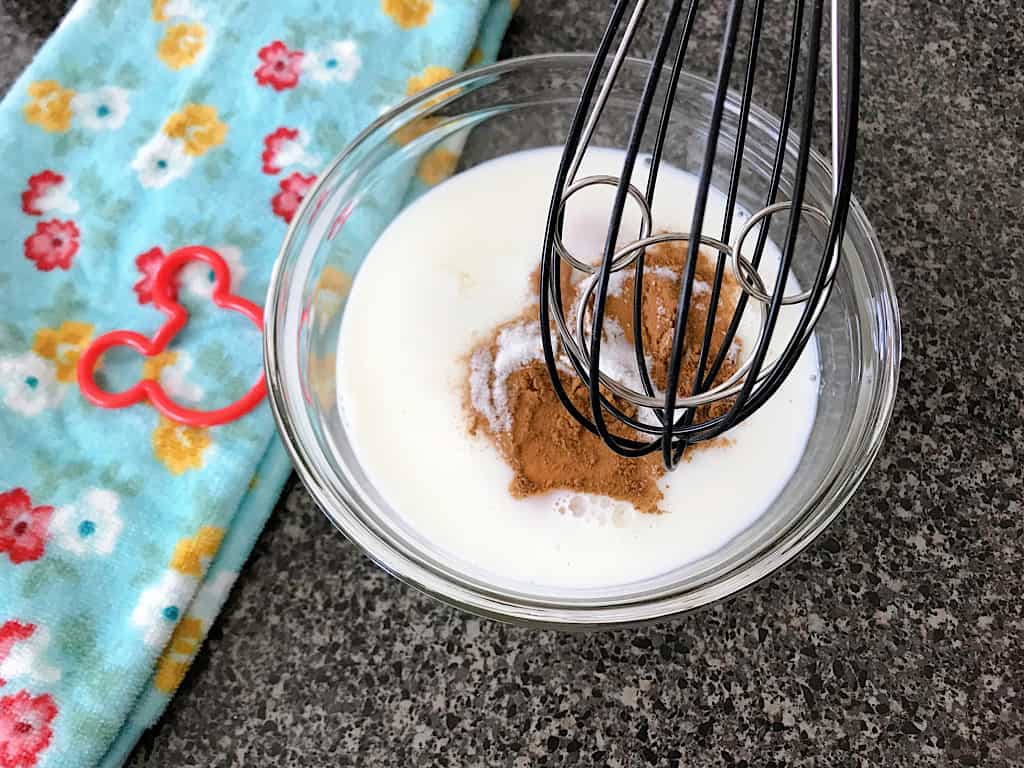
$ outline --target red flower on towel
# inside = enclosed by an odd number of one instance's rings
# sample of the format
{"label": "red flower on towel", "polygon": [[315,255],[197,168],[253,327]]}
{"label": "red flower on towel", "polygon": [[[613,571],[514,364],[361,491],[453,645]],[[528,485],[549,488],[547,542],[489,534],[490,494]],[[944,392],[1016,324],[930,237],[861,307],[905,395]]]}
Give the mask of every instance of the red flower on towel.
{"label": "red flower on towel", "polygon": [[44,553],[48,524],[53,512],[53,506],[33,506],[28,493],[22,487],[0,494],[0,553],[6,552],[12,563],[18,564],[39,559]]}
{"label": "red flower on towel", "polygon": [[53,734],[50,725],[58,713],[58,709],[52,697],[48,693],[32,697],[28,691],[22,690],[15,694],[0,699],[0,768],[30,768],[36,765],[40,753],[49,746]]}
{"label": "red flower on towel", "polygon": [[37,269],[41,271],[50,271],[56,268],[66,270],[70,268],[72,260],[79,247],[79,230],[73,221],[52,220],[37,223],[35,232],[25,240],[24,247],[25,257],[34,262]]}
{"label": "red flower on towel", "polygon": [[315,173],[307,175],[300,172],[294,172],[279,183],[280,190],[271,200],[273,212],[289,224],[303,199],[316,179]]}
{"label": "red flower on towel", "polygon": [[264,173],[272,175],[280,172],[281,168],[277,161],[278,155],[288,147],[290,143],[299,138],[299,130],[285,127],[280,127],[263,139],[265,148],[262,154],[262,169]]}
{"label": "red flower on towel", "polygon": [[[154,282],[157,271],[166,258],[166,254],[157,246],[135,257],[135,263],[141,277],[133,286],[139,304],[146,304],[152,301]],[[172,285],[170,289],[170,298],[177,299],[176,287]]]}
{"label": "red flower on towel", "polygon": [[304,52],[298,50],[292,51],[288,49],[286,45],[278,40],[259,50],[258,55],[262,63],[253,73],[257,81],[261,86],[268,86],[278,91],[294,88],[298,84]]}
{"label": "red flower on towel", "polygon": [[[14,620],[9,620],[0,627],[0,670],[4,661],[10,653],[12,648],[16,643],[30,638],[35,629],[35,625],[31,624],[23,624]],[[0,686],[6,685],[6,680],[0,677]]]}
{"label": "red flower on towel", "polygon": [[60,206],[53,203],[60,201],[51,201],[47,198],[47,194],[61,186],[65,180],[63,176],[50,170],[45,170],[32,176],[28,180],[28,186],[21,194],[23,212],[29,215],[42,216],[46,211]]}

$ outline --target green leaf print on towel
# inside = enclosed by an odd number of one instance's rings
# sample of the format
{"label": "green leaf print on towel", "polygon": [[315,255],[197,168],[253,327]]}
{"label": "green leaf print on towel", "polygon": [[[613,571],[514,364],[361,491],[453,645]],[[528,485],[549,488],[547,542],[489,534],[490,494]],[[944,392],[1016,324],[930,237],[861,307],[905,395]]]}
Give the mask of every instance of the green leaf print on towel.
{"label": "green leaf print on towel", "polygon": [[69,563],[58,558],[48,556],[33,565],[31,570],[22,585],[22,596],[30,599],[36,596],[45,586],[52,585],[59,581],[62,588],[80,583],[80,575],[77,569]]}

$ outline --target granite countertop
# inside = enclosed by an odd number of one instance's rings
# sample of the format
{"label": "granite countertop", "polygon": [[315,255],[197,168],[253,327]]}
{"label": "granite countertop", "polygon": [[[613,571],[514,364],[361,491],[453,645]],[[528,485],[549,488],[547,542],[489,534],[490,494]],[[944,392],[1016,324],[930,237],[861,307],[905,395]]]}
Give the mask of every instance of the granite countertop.
{"label": "granite countertop", "polygon": [[[328,524],[299,483],[291,482],[197,662],[159,726],[138,745],[131,766],[498,765],[725,766],[1024,765],[1024,602],[1019,598],[1024,577],[1024,315],[1024,187],[1020,179],[1024,130],[1024,16],[1014,1],[929,2],[864,2],[864,89],[858,193],[889,258],[903,312],[905,353],[900,393],[886,445],[855,499],[821,538],[784,570],[722,605],[659,625],[600,634],[567,634],[523,630],[466,616],[417,593],[376,568]],[[593,47],[609,4],[603,0],[525,1],[507,36],[503,56]],[[59,20],[65,0],[0,0],[0,86],[6,87]],[[693,60],[699,70],[711,67],[708,56]]]}

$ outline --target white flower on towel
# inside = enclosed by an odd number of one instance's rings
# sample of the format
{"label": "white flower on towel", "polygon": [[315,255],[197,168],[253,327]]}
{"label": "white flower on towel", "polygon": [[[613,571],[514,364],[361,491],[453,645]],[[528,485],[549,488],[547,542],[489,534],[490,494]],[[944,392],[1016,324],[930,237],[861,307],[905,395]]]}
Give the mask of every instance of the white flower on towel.
{"label": "white flower on towel", "polygon": [[[213,291],[215,275],[211,267],[202,262],[194,261],[183,267],[179,275],[179,284],[193,295],[203,298],[210,298]],[[228,267],[231,279],[230,290],[236,293],[246,273],[246,269],[242,260],[240,248],[230,245],[219,245],[212,248],[224,259]]]}
{"label": "white flower on towel", "polygon": [[362,65],[362,61],[356,43],[351,39],[331,42],[320,50],[306,51],[302,61],[302,68],[315,82],[323,84],[337,82],[351,83],[356,77]]}
{"label": "white flower on towel", "polygon": [[131,168],[137,172],[141,184],[148,188],[161,188],[177,179],[186,176],[191,169],[192,159],[186,152],[182,141],[173,139],[162,133],[158,133],[138,150],[131,164]]}
{"label": "white flower on towel", "polygon": [[56,542],[61,547],[77,555],[108,555],[112,553],[123,526],[123,521],[118,514],[120,500],[117,494],[109,490],[96,488],[88,490],[76,503],[59,507],[55,511],[51,525]]}
{"label": "white flower on towel", "polygon": [[163,574],[160,580],[144,590],[141,594],[131,617],[131,623],[142,631],[144,642],[151,647],[160,648],[166,643],[179,619],[184,616],[197,583],[195,578],[169,568]]}
{"label": "white flower on towel", "polygon": [[[23,624],[10,620],[0,628],[0,681],[11,681],[17,678],[27,677],[40,682],[53,683],[61,678],[60,670],[46,663],[46,654],[50,641],[50,634],[46,627],[33,624]],[[5,642],[4,634],[8,630],[12,630],[13,642]],[[4,645],[8,647],[5,655]]]}
{"label": "white flower on towel", "polygon": [[190,380],[189,373],[194,365],[191,357],[184,349],[164,352],[146,359],[143,364],[142,379],[157,380],[167,395],[177,402],[186,403],[197,403],[203,398],[204,390]]}
{"label": "white flower on towel", "polygon": [[22,193],[22,212],[32,216],[39,216],[59,212],[70,216],[78,212],[80,206],[71,195],[72,184],[70,180],[48,169],[31,176],[28,180],[27,187]]}
{"label": "white flower on towel", "polygon": [[79,118],[84,126],[90,131],[104,131],[121,129],[130,113],[128,90],[114,86],[106,86],[96,90],[78,94],[73,97],[71,104],[74,115]]}
{"label": "white flower on towel", "polygon": [[209,575],[196,593],[195,597],[187,612],[189,616],[201,620],[204,630],[208,630],[226,599],[239,573],[232,571],[222,571],[213,576]]}
{"label": "white flower on towel", "polygon": [[197,7],[189,0],[159,0],[153,4],[153,12],[157,21],[164,22],[178,20],[201,21],[205,16],[205,9]]}
{"label": "white flower on towel", "polygon": [[57,381],[54,364],[31,352],[19,356],[0,358],[0,389],[3,393],[3,402],[6,407],[25,416],[35,416],[44,411],[59,406],[68,388]]}
{"label": "white flower on towel", "polygon": [[302,130],[289,128],[282,126],[264,138],[264,150],[262,154],[262,172],[273,175],[278,173],[283,169],[290,166],[300,165],[316,169],[322,165],[319,157],[309,152],[310,136]]}

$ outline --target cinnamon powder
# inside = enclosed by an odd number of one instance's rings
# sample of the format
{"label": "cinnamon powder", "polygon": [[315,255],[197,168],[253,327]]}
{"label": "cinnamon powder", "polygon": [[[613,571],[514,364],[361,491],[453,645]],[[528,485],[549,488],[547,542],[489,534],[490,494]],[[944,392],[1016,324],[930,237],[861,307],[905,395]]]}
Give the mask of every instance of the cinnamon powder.
{"label": "cinnamon powder", "polygon": [[[497,327],[473,349],[468,358],[466,409],[469,433],[490,439],[514,473],[509,490],[517,499],[562,489],[630,502],[640,512],[657,513],[663,496],[658,483],[665,472],[659,452],[637,459],[621,458],[573,418],[556,396],[543,360],[536,302],[519,317]],[[641,331],[652,380],[661,392],[665,387],[674,331],[677,304],[687,246],[685,242],[671,242],[649,248],[646,253]],[[632,355],[634,281],[632,267],[613,275],[609,288],[603,339],[602,370],[619,380],[637,376]],[[678,391],[684,395],[692,391],[708,312],[716,258],[701,250],[698,260],[685,339],[683,360]],[[710,360],[718,353],[740,292],[731,273],[725,272],[715,320]],[[590,415],[589,393],[563,358],[561,381],[570,399],[581,412]],[[563,294],[567,318],[574,317],[572,306],[579,300],[579,280],[571,280],[569,269],[563,269]],[[735,339],[715,383],[732,376],[739,363],[741,344]],[[638,439],[651,439],[640,435],[606,414],[606,421],[614,435]],[[720,401],[697,410],[698,422],[728,410],[729,401]],[[617,406],[633,417],[643,419],[631,405],[613,397]],[[710,444],[699,443],[690,450],[705,448]]]}

